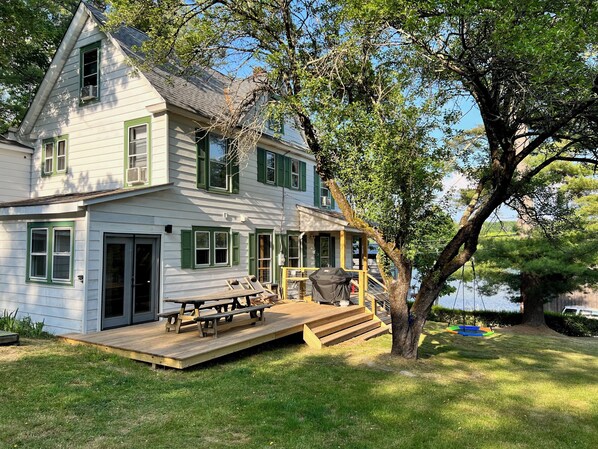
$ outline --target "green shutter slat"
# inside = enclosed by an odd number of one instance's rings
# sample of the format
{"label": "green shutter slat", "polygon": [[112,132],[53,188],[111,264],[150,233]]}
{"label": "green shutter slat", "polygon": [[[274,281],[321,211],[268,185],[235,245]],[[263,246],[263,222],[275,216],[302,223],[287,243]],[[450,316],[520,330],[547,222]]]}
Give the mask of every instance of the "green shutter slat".
{"label": "green shutter slat", "polygon": [[304,162],[300,162],[300,175],[301,181],[300,190],[302,191],[306,191],[307,185],[307,179],[306,174],[307,168],[306,170],[307,164]]}
{"label": "green shutter slat", "polygon": [[316,236],[314,240],[315,252],[315,266],[318,268],[320,268],[320,237],[318,236]]}
{"label": "green shutter slat", "polygon": [[313,170],[314,174],[314,206],[320,208],[321,206],[320,192],[321,188],[321,182],[320,177],[316,170],[316,169],[315,165]]}
{"label": "green shutter slat", "polygon": [[284,186],[287,188],[291,188],[291,158],[285,157],[284,166]]}
{"label": "green shutter slat", "polygon": [[285,186],[285,163],[286,157],[282,155],[278,154],[276,154],[276,185],[279,186]]}
{"label": "green shutter slat", "polygon": [[193,232],[190,230],[181,230],[181,268],[186,269],[193,268]]}
{"label": "green shutter slat", "polygon": [[257,147],[257,178],[258,182],[266,183],[266,153],[263,148]]}
{"label": "green shutter slat", "polygon": [[235,246],[233,247],[234,251],[234,257],[233,261],[235,265],[239,265],[240,263],[241,256],[240,249],[240,233],[236,232],[238,233],[233,233],[233,241]]}
{"label": "green shutter slat", "polygon": [[236,148],[233,143],[229,142],[228,146],[229,158],[229,165],[231,180],[231,192],[238,195],[240,187],[240,175],[239,170],[238,156]]}
{"label": "green shutter slat", "polygon": [[256,269],[256,237],[254,233],[250,233],[248,237],[248,251],[249,255],[248,260],[248,273],[251,275],[256,275],[257,270]]}
{"label": "green shutter slat", "polygon": [[331,267],[335,267],[337,266],[336,261],[336,252],[335,241],[335,237],[331,237],[329,240],[330,244],[329,252],[330,256],[330,265]]}

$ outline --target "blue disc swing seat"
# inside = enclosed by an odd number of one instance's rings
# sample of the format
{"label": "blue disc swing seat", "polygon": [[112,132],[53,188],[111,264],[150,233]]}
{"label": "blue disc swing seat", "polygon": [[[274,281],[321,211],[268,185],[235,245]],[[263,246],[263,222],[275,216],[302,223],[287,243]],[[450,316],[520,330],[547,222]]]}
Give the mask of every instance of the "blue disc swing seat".
{"label": "blue disc swing seat", "polygon": [[[467,337],[485,337],[494,334],[494,332],[490,327],[486,327],[474,325],[458,324],[452,326],[449,322],[446,330],[451,333],[461,335]],[[473,257],[471,261],[473,276],[474,298],[474,321],[475,319],[475,291],[477,284]],[[455,298],[455,302],[452,309],[455,310],[455,306],[464,277],[464,265],[462,268],[462,277],[459,284]],[[463,312],[465,312],[465,289],[463,289]],[[484,304],[482,298],[482,306]]]}

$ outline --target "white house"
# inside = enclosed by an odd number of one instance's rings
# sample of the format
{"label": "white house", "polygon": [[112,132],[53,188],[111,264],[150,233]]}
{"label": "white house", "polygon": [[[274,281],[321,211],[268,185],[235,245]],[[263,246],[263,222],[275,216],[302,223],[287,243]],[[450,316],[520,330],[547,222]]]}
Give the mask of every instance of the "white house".
{"label": "white house", "polygon": [[282,132],[266,130],[249,160],[239,166],[231,155],[226,138],[209,130],[213,118],[225,110],[225,90],[231,81],[215,71],[186,81],[157,68],[146,72],[135,71],[126,61],[146,35],[129,27],[108,34],[101,31],[102,13],[82,2],[23,121],[14,140],[0,139],[1,200],[0,207],[0,310],[15,311],[44,323],[52,333],[89,332],[154,320],[166,305],[162,300],[224,289],[226,279],[255,274],[264,282],[276,282],[280,275],[279,266],[352,266],[352,237],[359,235],[334,208],[328,191],[319,181],[301,133],[292,120],[285,121]]}

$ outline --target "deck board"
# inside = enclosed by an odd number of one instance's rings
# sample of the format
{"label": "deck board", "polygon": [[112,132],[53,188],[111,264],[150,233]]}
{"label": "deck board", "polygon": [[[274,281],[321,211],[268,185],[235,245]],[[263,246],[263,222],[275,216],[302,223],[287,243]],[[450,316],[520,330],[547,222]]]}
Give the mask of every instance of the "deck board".
{"label": "deck board", "polygon": [[165,332],[163,321],[143,324],[85,334],[68,334],[60,337],[68,343],[93,345],[105,351],[144,362],[181,369],[185,368],[303,331],[303,326],[344,312],[346,309],[311,303],[286,303],[273,306],[264,313],[265,321],[252,326],[234,328],[218,334],[218,338],[200,337],[196,325],[183,328],[181,333]]}

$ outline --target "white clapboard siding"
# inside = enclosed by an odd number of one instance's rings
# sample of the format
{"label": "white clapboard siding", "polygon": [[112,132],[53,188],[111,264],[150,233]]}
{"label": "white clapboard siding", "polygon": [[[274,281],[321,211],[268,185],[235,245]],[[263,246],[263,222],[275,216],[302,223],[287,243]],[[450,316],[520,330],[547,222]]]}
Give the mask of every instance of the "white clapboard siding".
{"label": "white clapboard siding", "polygon": [[29,197],[30,187],[30,177],[31,155],[24,152],[5,149],[0,148],[0,203],[5,202],[26,199]]}
{"label": "white clapboard siding", "polygon": [[84,300],[84,284],[78,281],[77,276],[85,273],[86,223],[84,219],[67,219],[74,222],[75,229],[74,268],[73,275],[75,279],[72,286],[54,285],[26,282],[27,246],[27,221],[12,221],[0,222],[0,250],[2,255],[0,262],[0,313],[7,311],[11,313],[17,310],[20,317],[30,316],[33,321],[38,322],[44,321],[44,330],[57,334],[82,331]]}
{"label": "white clapboard siding", "polygon": [[[144,77],[138,74],[129,66],[123,53],[98,28],[93,20],[88,19],[34,127],[32,135],[37,138],[31,174],[32,192],[33,197],[76,192],[96,191],[123,187],[125,171],[124,121],[151,116],[145,106],[160,102],[161,98]],[[83,105],[79,105],[80,67],[80,48],[101,40],[100,101]],[[151,118],[151,184],[159,184],[167,182],[165,134],[165,115]],[[68,134],[67,173],[41,177],[43,139]]]}

